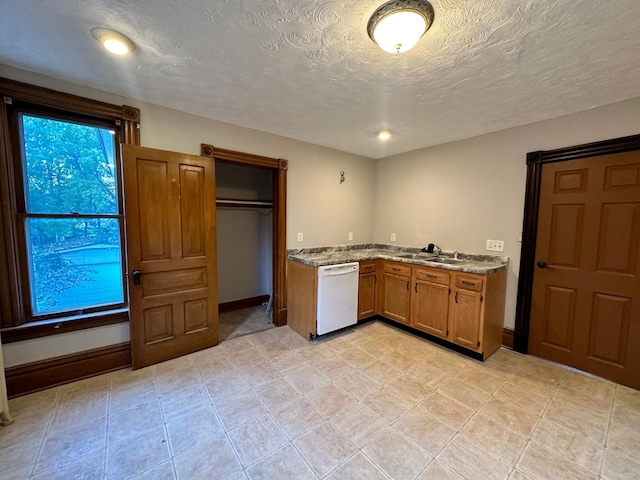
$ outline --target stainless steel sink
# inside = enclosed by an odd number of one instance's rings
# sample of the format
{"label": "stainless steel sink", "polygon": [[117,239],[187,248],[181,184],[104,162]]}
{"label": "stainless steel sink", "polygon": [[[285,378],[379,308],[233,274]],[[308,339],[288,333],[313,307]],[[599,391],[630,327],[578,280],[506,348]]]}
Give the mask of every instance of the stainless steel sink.
{"label": "stainless steel sink", "polygon": [[465,261],[464,260],[448,257],[435,257],[433,258],[427,259],[427,261],[446,264],[455,264],[462,263]]}
{"label": "stainless steel sink", "polygon": [[437,256],[426,254],[414,253],[410,253],[406,254],[395,255],[399,258],[418,260],[422,260],[424,261],[445,264],[457,264],[462,263],[465,261],[460,259],[450,257],[442,256]]}
{"label": "stainless steel sink", "polygon": [[436,257],[432,255],[426,254],[402,254],[398,255],[394,255],[399,258],[412,259],[417,259],[421,260],[430,261]]}

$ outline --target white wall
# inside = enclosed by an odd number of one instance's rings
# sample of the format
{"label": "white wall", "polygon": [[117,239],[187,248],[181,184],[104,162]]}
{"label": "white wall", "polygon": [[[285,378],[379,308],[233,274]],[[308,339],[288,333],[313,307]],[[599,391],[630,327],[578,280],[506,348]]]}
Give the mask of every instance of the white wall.
{"label": "white wall", "polygon": [[[339,244],[346,243],[347,231],[354,231],[354,242],[371,242],[373,238],[373,190],[375,163],[370,159],[302,142],[164,108],[5,66],[0,65],[0,76],[115,104],[125,104],[141,108],[141,142],[143,146],[199,155],[200,143],[209,143],[218,147],[271,157],[288,159],[289,163],[287,197],[287,248]],[[4,349],[5,367],[7,367],[127,341],[122,335],[123,325],[113,325],[85,331],[81,336],[69,333],[9,344]],[[348,180],[341,186],[338,181],[340,170],[344,170]],[[304,231],[304,243],[296,242],[296,232]]]}
{"label": "white wall", "polygon": [[396,233],[396,244],[411,246],[424,246],[431,242],[446,250],[456,250],[479,253],[494,253],[485,251],[486,239],[505,240],[505,254],[510,258],[505,319],[505,327],[514,328],[517,289],[525,190],[527,152],[565,147],[640,133],[640,99],[635,99],[547,121],[391,157],[377,161],[375,189],[375,242],[390,243],[390,233]]}

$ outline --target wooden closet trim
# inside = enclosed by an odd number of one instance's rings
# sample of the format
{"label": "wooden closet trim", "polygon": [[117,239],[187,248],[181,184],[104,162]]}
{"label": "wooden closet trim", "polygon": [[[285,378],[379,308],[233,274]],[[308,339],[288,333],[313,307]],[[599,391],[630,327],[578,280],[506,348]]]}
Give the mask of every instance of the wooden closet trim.
{"label": "wooden closet trim", "polygon": [[513,342],[513,349],[518,352],[528,353],[528,345],[533,283],[540,194],[542,166],[547,163],[567,161],[596,156],[640,150],[640,134],[625,137],[558,149],[547,151],[528,152],[526,160],[527,166],[527,173],[521,255],[518,284],[515,328]]}
{"label": "wooden closet trim", "polygon": [[272,304],[273,312],[273,321],[275,325],[282,326],[287,324],[286,251],[286,198],[288,161],[284,159],[279,159],[214,147],[213,145],[202,143],[200,150],[202,156],[213,158],[214,160],[232,164],[250,166],[268,169],[272,170],[273,186],[273,267],[273,300]]}

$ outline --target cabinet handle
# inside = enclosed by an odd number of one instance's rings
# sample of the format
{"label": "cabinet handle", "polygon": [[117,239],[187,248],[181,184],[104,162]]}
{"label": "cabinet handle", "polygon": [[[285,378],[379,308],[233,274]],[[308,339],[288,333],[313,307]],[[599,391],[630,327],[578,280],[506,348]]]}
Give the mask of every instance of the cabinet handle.
{"label": "cabinet handle", "polygon": [[429,278],[432,278],[435,279],[439,277],[436,275],[431,274],[427,274],[425,275]]}
{"label": "cabinet handle", "polygon": [[455,303],[458,303],[458,292],[456,292],[455,297]]}
{"label": "cabinet handle", "polygon": [[468,285],[473,286],[477,283],[470,281],[462,280],[461,283],[465,285]]}
{"label": "cabinet handle", "polygon": [[399,268],[392,267],[393,272],[394,271],[398,271],[398,272],[402,270]]}
{"label": "cabinet handle", "polygon": [[416,281],[415,288],[415,292],[418,293],[418,284]]}
{"label": "cabinet handle", "polygon": [[407,289],[409,292],[410,288],[410,283],[411,282],[407,281]]}

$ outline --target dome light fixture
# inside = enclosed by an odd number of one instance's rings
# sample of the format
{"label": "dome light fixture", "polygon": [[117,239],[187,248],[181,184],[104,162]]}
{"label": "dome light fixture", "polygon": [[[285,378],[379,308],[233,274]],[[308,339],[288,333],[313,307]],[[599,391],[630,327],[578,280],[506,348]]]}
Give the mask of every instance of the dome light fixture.
{"label": "dome light fixture", "polygon": [[426,0],[391,0],[379,7],[372,15],[369,20],[367,29],[370,38],[379,45],[382,50],[389,53],[402,53],[412,48],[433,24],[434,12],[432,5]]}
{"label": "dome light fixture", "polygon": [[375,135],[381,140],[388,140],[391,136],[393,132],[390,130],[379,130],[375,132]]}
{"label": "dome light fixture", "polygon": [[118,32],[104,28],[96,27],[91,29],[92,36],[98,41],[109,51],[117,55],[123,55],[132,52],[136,49],[134,42],[124,35]]}

